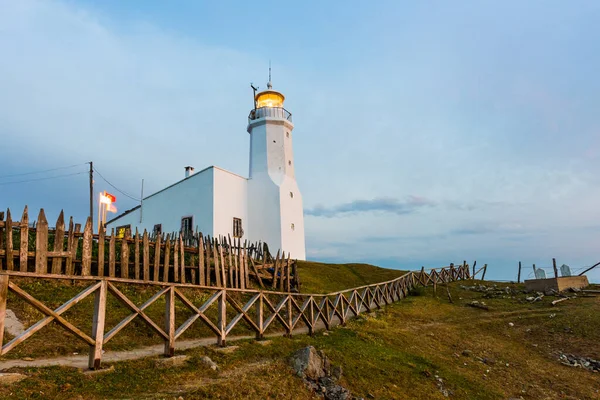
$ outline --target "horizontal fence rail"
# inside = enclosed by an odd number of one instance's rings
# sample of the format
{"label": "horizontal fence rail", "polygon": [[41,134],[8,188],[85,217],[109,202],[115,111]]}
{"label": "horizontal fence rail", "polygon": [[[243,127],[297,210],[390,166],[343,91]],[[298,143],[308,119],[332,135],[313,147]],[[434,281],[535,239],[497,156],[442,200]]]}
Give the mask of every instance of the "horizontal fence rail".
{"label": "horizontal fence rail", "polygon": [[[457,267],[451,266],[427,271],[409,272],[395,279],[327,294],[309,294],[236,288],[219,288],[179,282],[142,282],[136,279],[84,276],[68,276],[56,274],[42,274],[14,271],[0,271],[0,343],[4,343],[3,338],[8,292],[11,292],[45,315],[42,319],[2,346],[0,355],[4,355],[53,321],[89,346],[89,367],[94,370],[100,367],[103,347],[134,320],[139,319],[163,340],[165,356],[173,356],[176,340],[194,324],[199,323],[211,331],[218,345],[224,346],[233,329],[242,323],[260,340],[267,330],[275,328],[283,335],[290,336],[295,328],[304,325],[311,335],[320,327],[330,328],[335,323],[345,324],[350,318],[405,298],[413,287],[432,285],[470,278],[470,269],[467,263]],[[77,281],[88,281],[89,285],[68,301],[55,309],[51,309],[28,293],[11,280],[12,277],[29,277],[41,279],[71,279]],[[94,310],[91,336],[80,330],[62,316],[65,312],[88,296],[94,296]],[[107,296],[112,296],[129,310],[130,314],[106,332]],[[136,304],[119,288],[118,284],[148,285],[154,289],[152,296],[142,304]],[[160,327],[145,311],[161,298],[165,299],[164,324]],[[191,316],[177,327],[175,321],[176,302],[182,304]],[[208,298],[198,305],[191,300],[190,292],[200,291],[208,293]]]}
{"label": "horizontal fence rail", "polygon": [[201,232],[152,235],[146,231],[131,233],[128,229],[123,236],[116,235],[113,228],[109,236],[102,228],[97,234],[93,233],[91,219],[88,219],[82,230],[81,224],[74,224],[72,216],[67,227],[62,210],[54,228],[49,228],[45,214],[42,208],[34,225],[30,226],[27,206],[20,221],[13,221],[9,210],[0,213],[0,270],[71,276],[115,277],[145,281],[183,283],[191,283],[196,285],[246,289],[250,287],[250,279],[254,280],[262,289],[268,286],[284,291],[297,290],[298,284],[296,262],[283,252],[279,252],[273,258],[266,243],[250,243],[239,238],[203,236]]}

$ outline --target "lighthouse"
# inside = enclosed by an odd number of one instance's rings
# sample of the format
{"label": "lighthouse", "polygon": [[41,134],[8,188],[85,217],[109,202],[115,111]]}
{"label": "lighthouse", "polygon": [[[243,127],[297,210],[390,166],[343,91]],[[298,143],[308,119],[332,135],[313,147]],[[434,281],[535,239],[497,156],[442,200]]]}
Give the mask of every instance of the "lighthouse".
{"label": "lighthouse", "polygon": [[255,244],[259,242],[266,243],[272,255],[282,251],[292,259],[306,260],[302,196],[296,182],[293,152],[293,126],[291,113],[284,108],[285,95],[272,89],[270,74],[266,90],[253,94],[253,106],[248,117],[247,131],[249,135],[249,171],[248,178],[216,166],[210,166],[198,171],[186,164],[180,180],[144,198],[142,203],[105,223],[108,229],[115,228],[117,232],[133,231],[137,228],[141,233],[145,230],[154,235],[173,233],[181,234],[186,241],[200,234],[213,237],[230,237],[237,241]]}
{"label": "lighthouse", "polygon": [[284,94],[274,90],[269,76],[267,90],[254,94],[254,108],[250,111],[247,128],[250,138],[249,173],[248,178],[248,236],[251,240],[255,238],[266,242],[271,249],[281,249],[290,254],[291,259],[306,260],[302,197],[295,178],[295,167],[293,153],[293,129],[292,114],[284,108]]}

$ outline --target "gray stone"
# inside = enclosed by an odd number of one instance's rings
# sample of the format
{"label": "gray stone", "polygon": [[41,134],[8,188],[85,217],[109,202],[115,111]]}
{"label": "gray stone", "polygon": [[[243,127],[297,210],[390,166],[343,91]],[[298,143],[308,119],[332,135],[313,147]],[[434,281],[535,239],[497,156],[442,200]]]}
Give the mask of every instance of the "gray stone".
{"label": "gray stone", "polygon": [[465,350],[463,350],[462,355],[466,357],[470,357],[472,355],[472,351],[467,349]]}
{"label": "gray stone", "polygon": [[179,355],[177,356],[157,359],[155,362],[156,367],[161,368],[179,367],[185,364],[189,357],[186,355]]}
{"label": "gray stone", "polygon": [[27,376],[23,374],[15,373],[0,373],[0,384],[5,385],[9,385],[20,381],[26,378]]}
{"label": "gray stone", "polygon": [[10,309],[6,309],[5,319],[5,323],[4,328],[6,332],[13,336],[17,337],[25,331],[25,328],[23,324],[16,316],[14,312]]}
{"label": "gray stone", "polygon": [[273,342],[270,340],[260,340],[255,342],[256,343],[263,346],[267,346],[271,344]]}
{"label": "gray stone", "polygon": [[299,376],[303,376],[310,379],[316,380],[326,375],[323,366],[323,360],[313,346],[308,346],[299,350],[292,356],[291,365],[294,370]]}
{"label": "gray stone", "polygon": [[210,368],[215,371],[218,369],[218,365],[207,356],[204,356],[200,358],[201,363],[202,363]]}

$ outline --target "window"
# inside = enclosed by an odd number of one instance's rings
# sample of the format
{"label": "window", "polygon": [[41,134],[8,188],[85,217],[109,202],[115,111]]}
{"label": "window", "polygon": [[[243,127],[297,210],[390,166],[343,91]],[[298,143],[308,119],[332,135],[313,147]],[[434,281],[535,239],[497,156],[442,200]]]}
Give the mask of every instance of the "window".
{"label": "window", "polygon": [[289,138],[290,137],[290,133],[288,132],[286,132],[286,137]]}
{"label": "window", "polygon": [[291,230],[294,231],[295,230],[295,226],[293,222],[291,225]]}
{"label": "window", "polygon": [[127,231],[131,232],[131,226],[129,223],[128,225],[118,226],[116,229],[116,235],[114,235],[118,238],[122,238],[125,236],[126,232]]}
{"label": "window", "polygon": [[242,228],[242,220],[239,218],[234,217],[233,220],[233,237],[237,238],[241,238],[242,237],[244,232]]}
{"label": "window", "polygon": [[155,224],[153,228],[153,232],[152,233],[153,237],[156,237],[162,234],[162,224]]}
{"label": "window", "polygon": [[186,216],[181,219],[181,235],[182,233],[184,239],[186,239],[192,235],[193,235],[193,217],[191,216]]}
{"label": "window", "polygon": [[291,166],[292,166],[292,160],[290,160],[289,162],[288,160],[288,165]]}
{"label": "window", "polygon": [[294,197],[293,192],[290,192],[290,197],[293,198]]}

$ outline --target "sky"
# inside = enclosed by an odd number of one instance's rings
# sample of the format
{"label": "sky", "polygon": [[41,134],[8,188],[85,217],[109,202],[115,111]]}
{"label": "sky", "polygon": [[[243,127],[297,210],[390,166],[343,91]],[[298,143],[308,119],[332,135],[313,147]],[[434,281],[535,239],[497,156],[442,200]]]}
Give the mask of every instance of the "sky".
{"label": "sky", "polygon": [[[274,88],[284,93],[295,124],[294,154],[297,180],[303,196],[308,259],[335,262],[366,262],[392,268],[429,268],[465,261],[489,265],[487,278],[515,281],[518,262],[523,262],[525,279],[532,276],[531,264],[550,269],[553,257],[575,270],[600,261],[600,78],[600,3],[596,1],[482,1],[363,2],[353,1],[253,2],[34,0],[0,1],[0,209],[10,208],[18,218],[26,204],[34,215],[43,207],[50,222],[56,219],[61,209],[83,223],[89,212],[88,161],[121,193],[117,192],[96,173],[94,190],[116,193],[119,213],[137,205],[143,179],[146,196],[183,178],[186,164],[199,170],[213,164],[247,177],[249,144],[246,116],[253,105],[250,83],[265,89],[271,60]],[[600,269],[587,276],[600,282]],[[69,167],[40,174],[32,172]]]}

